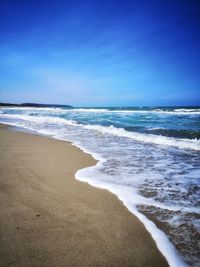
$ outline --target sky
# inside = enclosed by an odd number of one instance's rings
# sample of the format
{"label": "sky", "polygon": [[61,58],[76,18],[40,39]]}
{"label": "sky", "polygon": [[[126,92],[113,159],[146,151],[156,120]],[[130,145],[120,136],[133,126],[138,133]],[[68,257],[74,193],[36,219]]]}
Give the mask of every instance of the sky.
{"label": "sky", "polygon": [[200,0],[194,0],[114,0],[69,1],[63,0],[0,0],[0,102],[8,102],[17,103],[30,102],[56,104],[69,104],[75,106],[140,106],[183,105],[200,105]]}

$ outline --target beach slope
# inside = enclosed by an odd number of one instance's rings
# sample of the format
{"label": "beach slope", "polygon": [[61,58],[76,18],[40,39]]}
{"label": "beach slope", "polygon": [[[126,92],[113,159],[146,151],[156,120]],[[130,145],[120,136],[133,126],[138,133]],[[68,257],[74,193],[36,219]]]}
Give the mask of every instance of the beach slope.
{"label": "beach slope", "polygon": [[74,177],[77,170],[84,167],[96,164],[94,159],[69,143],[27,133],[20,132],[8,129],[7,126],[1,125],[0,130],[0,266],[111,266],[160,267],[169,266],[158,250],[150,235],[136,217],[131,214],[115,196],[105,190],[97,189],[85,183],[77,181]]}

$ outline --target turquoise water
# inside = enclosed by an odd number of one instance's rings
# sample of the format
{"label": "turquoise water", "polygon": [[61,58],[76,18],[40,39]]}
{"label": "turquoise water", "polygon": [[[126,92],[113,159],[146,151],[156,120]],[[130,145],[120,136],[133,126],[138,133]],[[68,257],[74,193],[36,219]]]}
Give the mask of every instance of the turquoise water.
{"label": "turquoise water", "polygon": [[144,224],[147,229],[152,235],[161,251],[167,259],[171,266],[182,266],[186,264],[193,266],[200,266],[200,177],[200,107],[189,108],[181,107],[157,107],[153,108],[77,108],[70,109],[58,108],[0,108],[0,122],[21,127],[60,139],[71,141],[84,150],[90,153],[99,160],[99,165],[78,171],[76,177],[81,180],[86,181],[95,186],[106,188],[117,195],[130,211],[134,213]]}

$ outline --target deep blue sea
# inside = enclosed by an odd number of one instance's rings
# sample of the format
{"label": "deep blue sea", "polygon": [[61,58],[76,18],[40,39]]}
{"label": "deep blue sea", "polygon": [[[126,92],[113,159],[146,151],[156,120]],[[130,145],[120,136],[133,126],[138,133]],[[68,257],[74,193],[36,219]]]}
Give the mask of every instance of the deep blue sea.
{"label": "deep blue sea", "polygon": [[141,220],[156,242],[158,247],[168,261],[171,266],[200,266],[200,133],[200,107],[185,108],[187,107],[122,108],[29,108],[0,108],[0,122],[19,127],[59,139],[70,141],[99,160],[98,165],[80,170],[76,174],[76,178],[89,183],[94,186],[107,189],[117,195],[127,208]]}

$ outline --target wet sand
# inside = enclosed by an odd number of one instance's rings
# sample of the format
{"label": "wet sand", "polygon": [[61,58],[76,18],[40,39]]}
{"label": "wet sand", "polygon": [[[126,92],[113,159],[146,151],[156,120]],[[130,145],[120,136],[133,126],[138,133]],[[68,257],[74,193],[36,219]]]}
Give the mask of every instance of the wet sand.
{"label": "wet sand", "polygon": [[69,143],[27,133],[20,132],[8,129],[6,125],[0,125],[0,266],[121,266],[160,267],[169,266],[158,250],[155,243],[140,221],[126,209],[116,196],[105,190],[97,189],[83,182],[77,181],[74,177],[77,170],[84,167],[96,164],[94,159]]}

